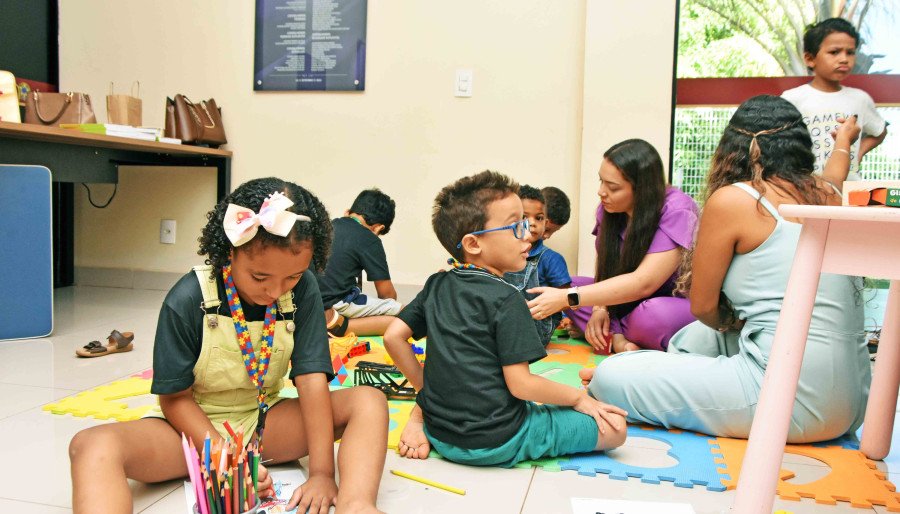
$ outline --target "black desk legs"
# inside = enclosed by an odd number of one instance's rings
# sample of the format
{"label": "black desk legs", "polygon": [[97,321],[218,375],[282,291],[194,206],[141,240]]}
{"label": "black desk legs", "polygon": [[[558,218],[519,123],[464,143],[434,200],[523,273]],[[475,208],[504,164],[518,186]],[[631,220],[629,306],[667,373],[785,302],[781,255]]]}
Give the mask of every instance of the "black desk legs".
{"label": "black desk legs", "polygon": [[217,159],[217,202],[222,200],[231,190],[231,159]]}
{"label": "black desk legs", "polygon": [[53,256],[53,283],[55,288],[74,285],[74,183],[68,182],[52,182],[52,218],[53,234],[52,238]]}

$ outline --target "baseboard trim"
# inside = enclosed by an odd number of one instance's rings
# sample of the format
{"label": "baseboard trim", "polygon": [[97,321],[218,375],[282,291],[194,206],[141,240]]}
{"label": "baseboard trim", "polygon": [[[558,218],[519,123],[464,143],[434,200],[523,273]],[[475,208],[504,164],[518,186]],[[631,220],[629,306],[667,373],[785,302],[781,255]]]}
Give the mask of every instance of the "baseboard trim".
{"label": "baseboard trim", "polygon": [[180,273],[145,270],[113,268],[75,267],[75,284],[81,286],[106,287],[133,289],[158,290],[168,291],[184,274]]}

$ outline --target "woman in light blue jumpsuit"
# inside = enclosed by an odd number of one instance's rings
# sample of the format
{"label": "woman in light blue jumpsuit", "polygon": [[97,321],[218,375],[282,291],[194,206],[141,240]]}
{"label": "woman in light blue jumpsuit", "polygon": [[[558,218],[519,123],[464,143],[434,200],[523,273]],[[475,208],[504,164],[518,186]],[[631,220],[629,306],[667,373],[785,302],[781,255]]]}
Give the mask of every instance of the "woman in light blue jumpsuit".
{"label": "woman in light blue jumpsuit", "polygon": [[[813,160],[810,138],[798,112],[789,102],[774,96],[759,96],[746,101],[734,115],[717,149],[708,181],[708,199],[696,246],[691,294],[692,310],[700,320],[687,326],[672,338],[667,352],[641,351],[614,355],[601,363],[588,387],[593,396],[627,410],[632,421],[686,429],[724,437],[748,437],[763,380],[793,258],[802,225],[782,218],[773,204],[809,203],[833,204],[841,202],[830,186],[847,175],[844,152],[832,153],[840,158],[831,160],[822,177],[812,176]],[[858,428],[863,419],[871,375],[863,328],[862,286],[860,278],[823,273],[820,280],[789,429],[788,442],[801,443],[828,440]],[[852,142],[859,130],[852,120],[837,131],[836,147]],[[716,260],[724,257],[699,254],[712,249],[724,255],[733,250],[726,272],[716,275]],[[739,234],[734,244],[727,241],[730,231],[716,233],[715,227],[728,227],[728,217]],[[758,228],[773,224],[774,228],[760,236]],[[742,244],[757,237],[753,246],[742,249]],[[709,304],[712,286],[716,295]]]}

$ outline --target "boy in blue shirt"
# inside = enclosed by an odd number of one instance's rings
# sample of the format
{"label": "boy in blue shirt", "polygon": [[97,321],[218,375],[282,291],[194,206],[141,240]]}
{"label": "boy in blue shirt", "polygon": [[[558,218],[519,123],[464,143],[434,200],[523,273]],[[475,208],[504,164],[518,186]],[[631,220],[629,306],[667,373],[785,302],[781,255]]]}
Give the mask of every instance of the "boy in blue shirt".
{"label": "boy in blue shirt", "polygon": [[[540,286],[562,288],[569,288],[571,281],[565,259],[558,253],[544,245],[545,233],[547,221],[545,201],[542,191],[528,185],[522,185],[518,191],[522,202],[524,216],[529,222],[529,233],[525,241],[531,244],[525,267],[521,270],[504,274],[503,279],[513,285],[529,300],[538,296],[525,291]],[[534,320],[541,342],[546,346],[549,342],[555,329],[562,320],[562,313],[557,313],[540,320]]]}
{"label": "boy in blue shirt", "polygon": [[[523,240],[528,236],[528,220],[524,219],[518,184],[500,173],[486,171],[446,186],[436,197],[432,220],[433,228],[443,247],[453,256],[451,271],[435,273],[428,279],[421,293],[402,311],[384,334],[385,347],[399,368],[418,391],[417,403],[400,438],[399,453],[409,458],[426,459],[432,445],[444,458],[464,464],[509,467],[524,460],[620,447],[626,438],[625,411],[588,396],[584,391],[531,374],[528,364],[546,356],[520,292],[501,278],[503,273],[524,268],[530,245]],[[409,337],[428,337],[428,357],[423,370],[407,341]]]}

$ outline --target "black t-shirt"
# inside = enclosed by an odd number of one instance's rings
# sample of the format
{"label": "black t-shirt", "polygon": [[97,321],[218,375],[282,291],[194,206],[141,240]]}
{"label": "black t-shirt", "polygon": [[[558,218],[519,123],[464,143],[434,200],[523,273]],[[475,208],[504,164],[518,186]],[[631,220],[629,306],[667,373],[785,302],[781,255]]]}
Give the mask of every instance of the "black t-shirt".
{"label": "black t-shirt", "polygon": [[[181,278],[169,292],[161,307],[155,340],[153,359],[153,378],[151,394],[171,394],[186,390],[194,384],[193,370],[201,351],[204,320],[204,314],[200,307],[203,297],[196,274],[192,271]],[[297,327],[294,333],[294,347],[292,353],[290,379],[302,374],[325,373],[330,381],[333,375],[322,305],[314,273],[306,271],[293,289],[294,303],[297,307],[295,319]],[[241,302],[247,322],[264,320],[266,306],[248,305]],[[222,303],[218,308],[218,314],[231,317],[221,273],[217,273],[218,296]]]}
{"label": "black t-shirt", "polygon": [[320,282],[322,300],[325,308],[329,308],[346,297],[357,284],[357,279],[364,269],[368,281],[390,280],[390,276],[385,252],[380,238],[371,231],[350,217],[342,217],[332,221],[334,233],[332,252]]}
{"label": "black t-shirt", "polygon": [[530,363],[546,356],[524,299],[516,289],[499,278],[484,271],[456,269],[432,275],[416,298],[397,315],[412,329],[415,338],[428,337],[423,389],[419,393],[417,401],[423,411],[426,425],[430,433],[441,441],[467,449],[492,448],[505,444],[519,429],[525,418],[525,402],[514,397],[508,389],[502,372],[502,366],[525,362]]}

